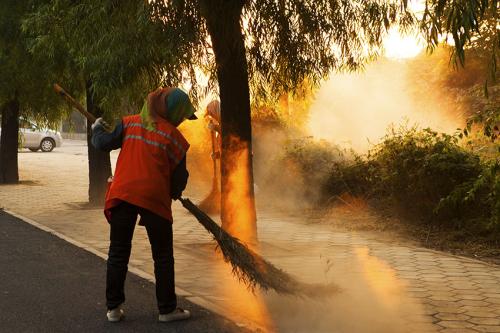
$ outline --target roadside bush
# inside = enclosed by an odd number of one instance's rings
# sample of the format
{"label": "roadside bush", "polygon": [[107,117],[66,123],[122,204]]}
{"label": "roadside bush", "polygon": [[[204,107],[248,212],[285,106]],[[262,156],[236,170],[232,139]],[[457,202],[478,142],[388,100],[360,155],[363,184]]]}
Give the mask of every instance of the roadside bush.
{"label": "roadside bush", "polygon": [[466,228],[485,236],[500,235],[500,159],[487,162],[483,165],[481,173],[476,177],[456,188],[446,197],[440,201],[435,210],[438,215],[443,211],[465,211],[463,215],[458,218],[455,217],[455,225],[459,228]]}
{"label": "roadside bush", "polygon": [[375,165],[372,171],[377,173],[372,184],[373,191],[380,196],[385,196],[394,204],[413,216],[428,221],[437,220],[448,223],[469,215],[469,208],[465,205],[456,206],[450,209],[443,205],[441,209],[436,209],[442,199],[447,197],[456,189],[461,187],[475,179],[481,174],[482,168],[479,157],[459,146],[457,136],[437,133],[428,129],[423,130],[402,128],[392,130],[367,156],[368,161]]}
{"label": "roadside bush", "polygon": [[346,193],[353,196],[368,198],[373,194],[373,184],[377,183],[374,178],[377,174],[374,163],[365,159],[361,156],[353,154],[353,157],[349,159],[344,159],[330,165],[328,177],[325,180],[321,187],[321,197],[323,202],[333,202],[337,198]]}
{"label": "roadside bush", "polygon": [[293,201],[301,206],[305,206],[317,203],[320,198],[321,188],[331,173],[331,168],[344,160],[344,154],[339,148],[325,141],[316,141],[309,137],[304,137],[296,139],[286,139],[280,145],[281,151],[275,154],[275,158],[267,166],[262,184],[263,190],[279,194],[284,200]]}
{"label": "roadside bush", "polygon": [[390,129],[387,135],[364,156],[346,152],[324,141],[315,141],[309,138],[291,141],[287,143],[271,178],[273,184],[288,174],[286,184],[297,183],[294,187],[288,185],[290,190],[298,191],[310,203],[322,206],[343,198],[345,194],[366,199],[375,206],[387,209],[402,215],[410,222],[424,222],[435,226],[465,231],[471,234],[485,236],[495,239],[500,239],[500,158],[482,161],[479,155],[461,146],[459,135],[449,135],[426,129],[400,127]]}

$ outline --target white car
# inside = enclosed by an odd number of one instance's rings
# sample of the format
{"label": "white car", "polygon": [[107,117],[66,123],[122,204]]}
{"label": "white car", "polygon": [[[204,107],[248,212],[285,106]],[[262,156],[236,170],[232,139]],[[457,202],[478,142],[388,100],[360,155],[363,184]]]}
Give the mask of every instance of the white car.
{"label": "white car", "polygon": [[56,147],[61,147],[63,140],[61,135],[59,132],[47,129],[40,129],[34,124],[21,118],[19,121],[19,128],[21,144],[23,148],[27,148],[34,152],[40,150],[44,152],[50,152]]}

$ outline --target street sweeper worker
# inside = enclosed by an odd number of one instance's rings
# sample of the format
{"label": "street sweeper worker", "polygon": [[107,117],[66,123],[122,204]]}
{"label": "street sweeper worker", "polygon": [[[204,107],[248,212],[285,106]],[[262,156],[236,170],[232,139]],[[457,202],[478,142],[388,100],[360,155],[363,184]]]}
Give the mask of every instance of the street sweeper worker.
{"label": "street sweeper worker", "polygon": [[217,100],[213,100],[207,105],[204,117],[207,122],[207,127],[210,133],[211,155],[213,166],[212,187],[210,193],[197,205],[204,211],[211,214],[220,214],[221,201],[220,184],[220,168],[217,167],[217,160],[219,160],[221,156],[221,148],[222,144],[221,135],[221,128],[220,121],[221,117],[220,108],[220,102]]}
{"label": "street sweeper worker", "polygon": [[212,143],[212,158],[216,159],[220,158],[221,146],[221,125],[220,118],[221,120],[220,103],[218,100],[213,100],[207,105],[205,114],[205,118],[208,122],[207,128],[211,131]]}
{"label": "street sweeper worker", "polygon": [[106,291],[107,319],[113,322],[120,321],[123,316],[122,305],[125,301],[124,286],[131,249],[131,244],[137,217],[141,216],[139,224],[145,226],[151,246],[156,283],[156,293],[160,322],[186,319],[190,317],[190,312],[177,307],[177,301],[175,292],[171,201],[180,198],[187,183],[186,153],[190,145],[177,128],[185,119],[196,119],[195,110],[187,94],[179,88],[159,88],[148,95],[140,114],[123,117],[112,133],[105,131],[105,122],[100,117],[92,126],[92,143],[98,150],[109,151],[121,148],[117,161],[115,174],[109,186],[105,201],[105,215],[110,225],[110,243],[107,264]]}
{"label": "street sweeper worker", "polygon": [[[211,156],[215,163],[215,160],[220,159],[222,147],[221,120],[221,113],[220,102],[217,100],[213,100],[207,105],[204,117],[208,122],[207,128],[211,131],[212,147],[212,152]],[[211,191],[212,196],[209,196],[199,204],[206,210],[214,212],[219,210],[217,209],[213,209],[213,200],[218,200],[220,194],[215,196],[215,191]],[[256,194],[259,190],[258,185],[254,183],[254,190]],[[217,172],[215,164],[214,165],[214,173]]]}

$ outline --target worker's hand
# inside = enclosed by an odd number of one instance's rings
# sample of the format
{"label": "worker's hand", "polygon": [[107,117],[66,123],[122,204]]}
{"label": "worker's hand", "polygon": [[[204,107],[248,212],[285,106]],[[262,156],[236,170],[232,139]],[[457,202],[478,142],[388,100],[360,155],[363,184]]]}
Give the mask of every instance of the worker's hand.
{"label": "worker's hand", "polygon": [[210,121],[207,126],[208,128],[209,129],[213,131],[215,127],[214,123],[211,121]]}
{"label": "worker's hand", "polygon": [[211,131],[219,132],[220,128],[220,127],[217,123],[212,120],[211,119],[207,126]]}
{"label": "worker's hand", "polygon": [[104,128],[109,128],[109,124],[108,123],[104,121],[102,117],[98,117],[94,123],[93,123],[91,127],[93,131],[97,126],[100,126]]}

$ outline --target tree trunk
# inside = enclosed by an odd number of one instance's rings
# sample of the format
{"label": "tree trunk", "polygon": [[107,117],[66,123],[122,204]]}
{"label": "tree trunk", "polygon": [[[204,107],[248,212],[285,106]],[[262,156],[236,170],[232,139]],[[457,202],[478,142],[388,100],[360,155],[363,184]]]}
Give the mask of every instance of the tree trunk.
{"label": "tree trunk", "polygon": [[252,158],[252,139],[249,84],[244,39],[240,23],[244,2],[235,0],[230,1],[220,0],[205,0],[203,10],[215,55],[221,102],[222,147],[221,162],[221,186],[222,192],[221,213],[222,227],[233,235],[250,244],[255,243],[257,239]]}
{"label": "tree trunk", "polygon": [[0,144],[0,184],[10,184],[19,182],[18,165],[18,146],[19,124],[19,104],[17,99],[13,99],[2,106],[1,112],[2,114]]}
{"label": "tree trunk", "polygon": [[[89,183],[89,189],[88,193],[89,197],[89,204],[94,205],[103,205],[107,187],[107,179],[111,176],[112,170],[111,171],[110,155],[109,153],[98,150],[94,148],[91,142],[91,133],[92,135],[91,127],[92,123],[87,119],[87,135],[88,157]],[[102,116],[102,112],[95,104],[91,83],[89,81],[86,86],[86,101],[87,111],[88,111],[98,117]]]}

